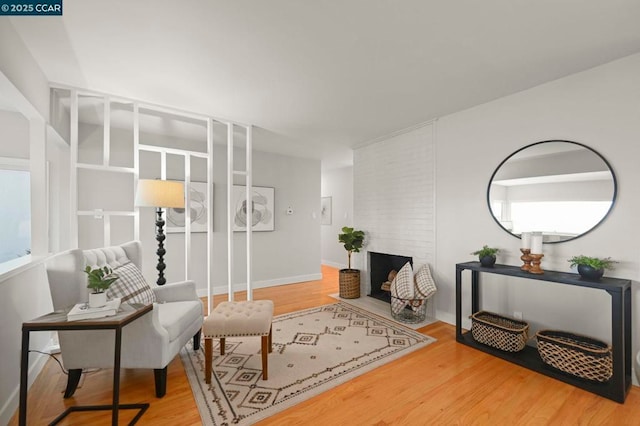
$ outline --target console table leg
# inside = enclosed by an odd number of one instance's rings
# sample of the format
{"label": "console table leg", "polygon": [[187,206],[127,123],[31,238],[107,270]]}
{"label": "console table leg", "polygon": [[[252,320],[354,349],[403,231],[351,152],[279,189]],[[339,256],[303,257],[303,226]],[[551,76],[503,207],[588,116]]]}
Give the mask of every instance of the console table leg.
{"label": "console table leg", "polygon": [[626,363],[626,356],[627,348],[625,334],[626,305],[625,301],[624,292],[613,292],[609,292],[612,302],[612,346],[613,368],[613,375],[611,379],[613,386],[612,391],[613,393],[612,398],[621,403],[625,401],[626,388],[625,384],[626,380]]}
{"label": "console table leg", "polygon": [[472,294],[472,315],[480,310],[479,305],[479,271],[472,271],[472,282],[471,286]]}

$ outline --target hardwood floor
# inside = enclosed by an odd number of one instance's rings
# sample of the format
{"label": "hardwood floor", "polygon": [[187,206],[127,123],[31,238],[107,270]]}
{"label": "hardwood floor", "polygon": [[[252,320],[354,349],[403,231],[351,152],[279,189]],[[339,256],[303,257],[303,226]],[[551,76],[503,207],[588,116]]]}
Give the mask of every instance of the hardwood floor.
{"label": "hardwood floor", "polygon": [[[454,326],[438,322],[419,330],[435,338],[437,342],[414,352],[262,421],[259,425],[463,425],[640,425],[640,388],[633,387],[625,404],[619,404],[456,343]],[[169,366],[167,393],[161,400],[154,397],[153,373],[143,370],[124,370],[121,382],[121,399],[123,403],[150,402],[151,406],[138,423],[142,425],[199,425],[200,419],[181,361],[178,356]],[[51,359],[29,392],[29,425],[47,424],[69,405],[84,404],[109,404],[111,399],[112,370],[103,370],[88,374],[73,398],[65,400],[61,397],[67,378]],[[323,280],[254,290],[254,299],[274,299],[276,315],[335,302],[329,295],[338,291],[337,269],[323,267]],[[72,413],[61,425],[110,425],[110,412]],[[127,424],[135,414],[125,410],[120,413],[120,424]],[[223,295],[215,297],[215,304],[227,298]],[[247,296],[238,292],[235,299],[242,300]],[[17,425],[17,413],[9,424]]]}

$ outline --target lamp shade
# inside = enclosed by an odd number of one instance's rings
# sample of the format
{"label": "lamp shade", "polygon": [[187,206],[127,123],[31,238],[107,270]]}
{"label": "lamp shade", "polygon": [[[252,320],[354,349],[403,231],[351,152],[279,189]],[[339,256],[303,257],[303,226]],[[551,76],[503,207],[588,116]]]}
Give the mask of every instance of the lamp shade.
{"label": "lamp shade", "polygon": [[185,206],[184,193],[184,186],[182,182],[161,180],[145,179],[139,179],[138,184],[135,201],[135,205],[139,207],[163,207],[182,208]]}

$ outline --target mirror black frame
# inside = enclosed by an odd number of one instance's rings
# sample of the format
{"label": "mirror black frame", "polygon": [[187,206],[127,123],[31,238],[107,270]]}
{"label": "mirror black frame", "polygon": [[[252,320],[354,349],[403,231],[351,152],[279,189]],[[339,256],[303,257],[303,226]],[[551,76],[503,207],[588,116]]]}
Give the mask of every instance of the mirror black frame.
{"label": "mirror black frame", "polygon": [[558,241],[545,241],[544,244],[556,244],[571,241],[581,237],[589,233],[598,227],[610,214],[616,202],[618,188],[616,175],[611,165],[599,152],[588,146],[578,142],[566,140],[553,139],[551,140],[540,141],[525,146],[517,150],[504,159],[495,169],[490,178],[486,194],[487,205],[492,218],[498,225],[502,229],[509,234],[519,239],[522,237],[518,234],[514,234],[503,226],[494,215],[491,206],[491,201],[490,196],[491,186],[495,176],[502,166],[505,163],[514,156],[527,148],[549,142],[563,142],[573,144],[589,150],[598,156],[605,164],[608,168],[612,176],[613,184],[613,194],[611,202],[611,205],[604,216],[592,227],[586,231],[574,237]]}

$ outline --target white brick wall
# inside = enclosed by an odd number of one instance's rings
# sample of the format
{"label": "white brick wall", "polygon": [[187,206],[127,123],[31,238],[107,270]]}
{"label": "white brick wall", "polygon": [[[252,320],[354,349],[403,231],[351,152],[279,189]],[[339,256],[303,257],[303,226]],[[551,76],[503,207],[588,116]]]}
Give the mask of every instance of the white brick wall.
{"label": "white brick wall", "polygon": [[354,227],[366,232],[365,248],[355,258],[354,266],[361,270],[361,295],[369,294],[368,251],[413,257],[414,268],[427,262],[433,270],[435,263],[435,191],[434,172],[435,158],[433,134],[433,124],[428,124],[422,127],[358,149],[354,152]]}

